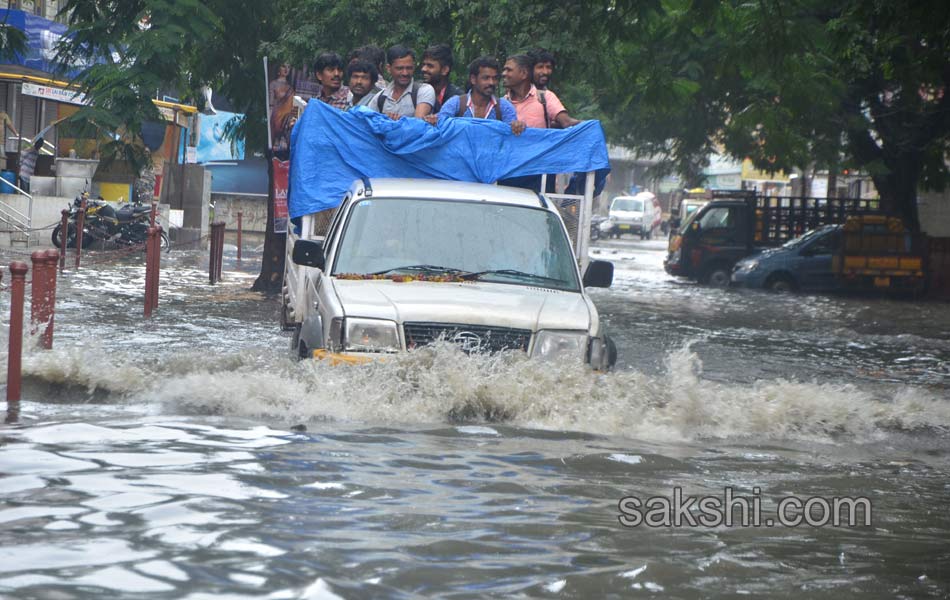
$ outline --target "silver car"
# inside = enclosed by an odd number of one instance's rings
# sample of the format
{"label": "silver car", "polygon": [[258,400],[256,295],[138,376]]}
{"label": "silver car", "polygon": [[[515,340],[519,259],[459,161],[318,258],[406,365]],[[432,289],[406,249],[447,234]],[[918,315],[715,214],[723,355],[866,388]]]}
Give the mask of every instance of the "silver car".
{"label": "silver car", "polygon": [[534,192],[499,186],[431,180],[379,179],[355,183],[340,205],[324,238],[308,235],[310,224],[305,216],[301,235],[288,234],[288,259],[284,284],[285,325],[294,330],[293,349],[299,356],[358,363],[390,353],[410,350],[441,340],[454,342],[467,352],[517,351],[542,359],[585,362],[600,370],[611,367],[617,356],[584,286],[610,287],[614,266],[598,260],[590,263],[583,278],[562,218],[551,202]]}

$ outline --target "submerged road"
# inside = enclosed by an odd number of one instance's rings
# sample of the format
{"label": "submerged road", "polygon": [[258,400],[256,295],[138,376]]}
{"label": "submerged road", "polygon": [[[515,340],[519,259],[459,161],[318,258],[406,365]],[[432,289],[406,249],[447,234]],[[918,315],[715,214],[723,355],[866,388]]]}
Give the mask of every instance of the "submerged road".
{"label": "submerged road", "polygon": [[[662,272],[663,243],[621,240],[595,245],[594,256],[616,261],[615,286],[591,293],[620,348],[618,372],[599,376],[579,367],[539,364],[516,357],[468,357],[450,348],[424,350],[378,365],[349,370],[290,360],[288,336],[278,331],[275,300],[248,291],[259,265],[226,257],[224,284],[208,287],[205,252],[174,250],[164,262],[161,305],[151,323],[141,318],[144,269],[138,261],[84,269],[61,280],[54,351],[27,353],[20,421],[0,428],[0,596],[16,598],[168,598],[663,597],[943,598],[948,592],[950,517],[945,509],[950,466],[950,305],[825,296],[786,296],[705,288],[672,279]],[[664,523],[631,525],[633,500],[723,497],[759,498],[762,516],[774,519],[789,499],[866,499],[872,522],[858,512],[855,526],[767,525]]]}

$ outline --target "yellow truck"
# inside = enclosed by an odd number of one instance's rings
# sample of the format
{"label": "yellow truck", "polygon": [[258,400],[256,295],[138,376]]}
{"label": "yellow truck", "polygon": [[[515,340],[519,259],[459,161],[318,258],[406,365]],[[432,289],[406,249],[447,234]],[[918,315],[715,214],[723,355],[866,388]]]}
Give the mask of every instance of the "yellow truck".
{"label": "yellow truck", "polygon": [[856,215],[848,218],[842,226],[843,238],[839,253],[833,258],[832,269],[846,287],[922,293],[926,286],[926,277],[922,237],[910,232],[900,218],[880,215]]}

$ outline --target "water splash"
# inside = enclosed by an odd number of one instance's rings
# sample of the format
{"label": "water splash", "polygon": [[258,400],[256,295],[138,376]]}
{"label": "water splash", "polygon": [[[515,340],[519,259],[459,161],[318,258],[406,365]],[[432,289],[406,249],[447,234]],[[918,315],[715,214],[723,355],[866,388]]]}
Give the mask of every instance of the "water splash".
{"label": "water splash", "polygon": [[554,430],[566,430],[658,440],[740,438],[870,442],[897,432],[950,432],[950,403],[923,388],[899,387],[866,388],[851,384],[816,383],[778,379],[747,385],[709,381],[702,377],[703,364],[689,343],[668,353],[664,371],[656,376],[633,371],[600,374],[580,365],[562,365],[529,360],[522,354],[467,356],[450,344],[436,345],[360,367],[333,367],[318,361],[297,362],[285,357],[275,358],[273,348],[244,349],[239,353],[211,356],[183,355],[146,365],[120,361],[95,348],[31,354],[24,363],[29,378],[57,386],[71,381],[73,387],[115,401],[163,407],[162,411],[235,416],[294,423],[331,419],[352,422],[494,424]]}

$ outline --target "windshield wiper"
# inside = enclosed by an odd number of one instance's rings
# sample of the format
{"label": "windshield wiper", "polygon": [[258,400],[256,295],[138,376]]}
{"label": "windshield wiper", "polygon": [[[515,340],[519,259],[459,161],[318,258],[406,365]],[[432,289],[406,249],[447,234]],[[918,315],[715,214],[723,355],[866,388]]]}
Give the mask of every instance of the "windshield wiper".
{"label": "windshield wiper", "polygon": [[370,275],[385,275],[397,271],[418,271],[427,272],[450,273],[454,274],[461,273],[468,273],[460,269],[433,265],[421,264],[419,265],[411,265],[392,268],[372,273]]}
{"label": "windshield wiper", "polygon": [[512,269],[496,269],[464,274],[462,277],[466,279],[479,280],[482,276],[494,274],[528,278],[536,280],[555,282],[559,284],[563,284],[567,283],[562,279],[549,277],[526,272]]}

